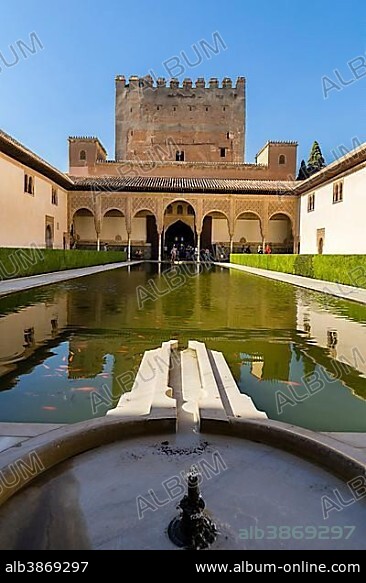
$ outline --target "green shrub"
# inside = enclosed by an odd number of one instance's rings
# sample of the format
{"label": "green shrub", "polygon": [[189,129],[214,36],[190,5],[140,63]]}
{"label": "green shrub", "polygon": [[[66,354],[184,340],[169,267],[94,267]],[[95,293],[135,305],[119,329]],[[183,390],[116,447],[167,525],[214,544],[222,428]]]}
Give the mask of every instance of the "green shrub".
{"label": "green shrub", "polygon": [[0,248],[0,281],[6,279],[28,276],[77,268],[87,267],[125,261],[126,259],[126,254],[122,252],[108,251],[109,252],[82,250],[66,250],[38,249],[34,247],[32,248]]}
{"label": "green shrub", "polygon": [[294,268],[293,272],[294,274],[312,278],[314,278],[313,256],[309,255],[296,255],[294,262]]}
{"label": "green shrub", "polygon": [[265,269],[303,276],[346,285],[351,285],[357,287],[366,288],[366,255],[281,255],[231,254],[230,262],[251,267]]}

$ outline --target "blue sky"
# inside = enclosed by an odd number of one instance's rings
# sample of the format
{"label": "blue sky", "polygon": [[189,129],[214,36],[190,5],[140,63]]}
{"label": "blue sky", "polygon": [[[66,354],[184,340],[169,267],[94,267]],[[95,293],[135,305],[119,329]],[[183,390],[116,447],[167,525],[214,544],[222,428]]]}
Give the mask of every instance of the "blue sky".
{"label": "blue sky", "polygon": [[[2,4],[0,26],[0,126],[60,169],[67,170],[67,136],[72,135],[97,135],[107,149],[110,158],[114,158],[114,79],[116,74],[143,75],[151,70],[158,76],[167,76],[166,62],[175,56],[183,63],[182,50],[193,63],[196,56],[192,47],[197,46],[203,59],[197,67],[186,67],[181,77],[229,77],[245,76],[247,80],[247,141],[246,162],[253,162],[256,153],[267,140],[295,140],[299,142],[299,160],[307,158],[313,139],[319,140],[328,163],[341,146],[351,150],[353,143],[365,141],[366,98],[366,5],[364,0],[330,1],[262,0],[258,2],[243,0],[186,0],[180,3],[169,0],[141,0],[133,2],[120,0],[14,0]],[[218,54],[206,58],[199,42],[205,40],[214,47],[213,34],[218,33],[226,48],[220,42]],[[34,32],[44,48],[35,43],[36,54],[20,48],[16,41],[22,41],[31,47],[30,36]],[[324,99],[324,76],[331,81],[325,81],[328,99]],[[12,47],[19,59],[15,65],[5,66],[16,62]],[[342,80],[334,74],[336,69]]]}

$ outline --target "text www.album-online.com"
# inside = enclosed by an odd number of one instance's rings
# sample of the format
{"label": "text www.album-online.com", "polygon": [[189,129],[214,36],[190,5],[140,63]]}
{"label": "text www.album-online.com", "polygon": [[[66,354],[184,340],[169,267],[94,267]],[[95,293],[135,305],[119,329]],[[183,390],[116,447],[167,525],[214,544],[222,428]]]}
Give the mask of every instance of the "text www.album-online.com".
{"label": "text www.album-online.com", "polygon": [[298,563],[286,563],[282,565],[278,565],[274,563],[253,563],[249,561],[243,561],[240,563],[231,564],[225,563],[213,563],[195,564],[196,572],[199,573],[285,573],[361,573],[361,568],[359,563],[311,563],[306,561],[302,561]]}

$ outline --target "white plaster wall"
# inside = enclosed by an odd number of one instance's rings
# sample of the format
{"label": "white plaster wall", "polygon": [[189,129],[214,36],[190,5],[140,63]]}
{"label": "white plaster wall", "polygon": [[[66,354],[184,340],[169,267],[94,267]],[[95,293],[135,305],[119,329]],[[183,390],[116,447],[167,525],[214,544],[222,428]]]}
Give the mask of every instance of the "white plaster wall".
{"label": "white plaster wall", "polygon": [[132,224],[131,241],[137,241],[146,242],[146,235],[147,237],[146,228],[146,217],[136,217],[132,219]]}
{"label": "white plaster wall", "polygon": [[240,219],[236,221],[234,232],[234,242],[239,242],[241,238],[245,238],[249,242],[261,242],[262,238],[260,230],[260,223],[259,219],[257,220]]}
{"label": "white plaster wall", "polygon": [[226,218],[221,219],[217,218],[212,218],[212,243],[218,243],[223,242],[221,243],[229,242],[230,238],[228,228],[228,223]]}
{"label": "white plaster wall", "polygon": [[366,214],[366,167],[349,175],[344,177],[343,194],[343,202],[333,204],[333,182],[314,190],[315,194],[315,210],[308,213],[307,208],[308,195],[302,195],[301,200],[300,223],[300,253],[305,254],[317,253],[317,229],[325,228],[325,232],[323,254],[366,254],[366,246],[365,220]]}
{"label": "white plaster wall", "polygon": [[268,166],[269,162],[269,146],[263,148],[263,149],[257,157],[256,162],[258,164],[262,164]]}
{"label": "white plaster wall", "polygon": [[[127,242],[128,236],[124,217],[104,217],[102,223],[102,229],[100,237],[101,241],[115,241],[115,236],[120,234],[122,241],[120,242]],[[79,235],[81,241],[96,241],[96,235],[94,219],[92,216],[74,216],[74,223],[76,234]],[[146,242],[146,217],[138,217],[132,219],[132,224],[131,241]]]}
{"label": "white plaster wall", "polygon": [[[0,215],[2,222],[0,233],[0,247],[29,247],[35,245],[39,247],[45,247],[45,221],[46,215],[54,218],[54,248],[63,248],[63,235],[67,230],[67,192],[58,187],[46,178],[18,163],[0,152]],[[35,178],[34,196],[24,192],[24,176],[25,172]],[[58,188],[58,206],[51,204],[52,185]]]}
{"label": "white plaster wall", "polygon": [[127,242],[128,238],[128,234],[127,234],[125,218],[116,216],[118,217],[104,217],[102,223],[101,239],[107,241],[115,241],[116,236],[119,235],[122,242]]}
{"label": "white plaster wall", "polygon": [[96,241],[96,237],[95,224],[94,217],[90,216],[74,216],[74,222],[75,232],[78,237],[80,241]]}
{"label": "white plaster wall", "polygon": [[283,243],[289,240],[291,236],[291,224],[289,220],[285,219],[273,219],[269,221],[268,235],[267,238],[271,243]]}

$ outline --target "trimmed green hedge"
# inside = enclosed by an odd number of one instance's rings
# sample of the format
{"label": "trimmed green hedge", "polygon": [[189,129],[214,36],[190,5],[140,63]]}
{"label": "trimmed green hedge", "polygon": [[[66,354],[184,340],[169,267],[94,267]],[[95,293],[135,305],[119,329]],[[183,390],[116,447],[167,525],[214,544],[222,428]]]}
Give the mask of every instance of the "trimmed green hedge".
{"label": "trimmed green hedge", "polygon": [[231,262],[241,265],[298,275],[357,287],[366,288],[366,255],[285,255],[233,254],[229,257]]}
{"label": "trimmed green hedge", "polygon": [[108,251],[66,250],[40,249],[35,248],[0,248],[0,281],[6,279],[28,276],[77,268],[86,267],[124,261],[126,260],[126,253],[113,251]]}

